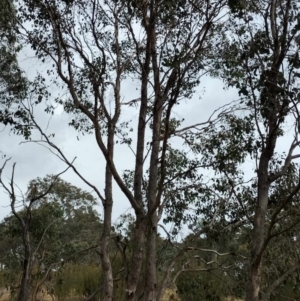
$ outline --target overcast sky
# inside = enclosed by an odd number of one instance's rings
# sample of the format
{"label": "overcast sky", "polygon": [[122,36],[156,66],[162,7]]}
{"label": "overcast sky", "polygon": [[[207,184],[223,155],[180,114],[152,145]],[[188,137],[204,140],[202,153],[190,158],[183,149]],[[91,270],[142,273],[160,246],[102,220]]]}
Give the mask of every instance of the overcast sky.
{"label": "overcast sky", "polygon": [[[50,116],[43,112],[43,107],[36,107],[35,112],[36,120],[48,134],[55,133],[55,137],[52,139],[70,160],[76,157],[75,165],[82,175],[102,192],[104,187],[105,162],[93,136],[83,136],[76,133],[74,129],[68,126],[71,117],[60,110],[56,111],[54,116]],[[1,145],[0,150],[8,157],[12,158],[4,171],[3,179],[9,181],[13,162],[16,162],[15,182],[25,194],[28,182],[37,177],[43,177],[48,174],[57,174],[67,167],[48,150],[34,143],[21,143],[24,139],[13,134],[9,129],[4,127],[0,133]],[[238,98],[235,90],[224,91],[222,82],[215,79],[204,77],[192,100],[184,101],[176,110],[177,117],[185,119],[184,126],[206,121],[213,111],[231,101]],[[38,72],[45,73],[47,69],[51,68],[52,62],[47,66],[36,59],[34,53],[29,47],[25,47],[20,54],[19,59],[20,65],[29,79],[33,80]],[[134,170],[134,156],[131,150],[126,146],[117,143],[115,153],[116,166],[120,174],[126,169]],[[114,205],[113,216],[114,220],[131,207],[127,200],[115,185],[114,192]],[[127,102],[140,96],[137,88],[138,84],[126,79],[122,87],[123,101]],[[62,178],[79,187],[91,191],[73,171],[69,170]],[[0,220],[10,212],[8,196],[0,190]],[[133,119],[135,126],[138,114],[138,110],[134,107],[130,108],[123,107],[122,121]],[[136,130],[133,134],[133,148],[135,151]],[[53,87],[51,93],[56,96],[60,92]],[[178,147],[183,143],[177,139]],[[101,205],[97,208],[101,212]],[[138,26],[137,32],[141,31]]]}
{"label": "overcast sky", "polygon": [[[96,143],[93,135],[87,136],[80,135],[72,128],[67,125],[71,118],[67,113],[59,111],[53,116],[48,115],[44,112],[42,107],[36,107],[35,112],[36,120],[48,134],[55,133],[55,137],[53,141],[62,149],[67,157],[71,160],[76,157],[75,165],[78,169],[90,182],[94,184],[103,192],[105,165],[102,154]],[[10,176],[12,163],[17,162],[16,167],[15,182],[25,194],[28,181],[38,177],[43,177],[48,174],[55,174],[63,170],[67,167],[46,148],[31,142],[23,143],[24,139],[11,133],[9,128],[3,127],[0,133],[1,145],[1,151],[8,157],[12,158],[5,170],[2,178],[8,182]],[[237,94],[235,90],[228,91],[224,91],[222,82],[208,77],[204,77],[192,100],[184,101],[176,110],[177,117],[185,118],[185,125],[189,125],[207,120],[211,113],[217,108],[237,98]],[[126,146],[116,145],[115,160],[119,173],[126,169],[134,169],[134,156],[131,150]],[[130,207],[126,199],[119,190],[115,186],[114,209],[114,219],[126,211]],[[28,76],[32,77],[40,67],[35,60],[30,59],[30,55],[23,51],[21,59],[22,66]],[[138,96],[136,90],[136,84],[128,80],[123,85],[123,92],[124,102],[129,101]],[[84,184],[73,171],[69,170],[62,178],[81,188],[91,191],[91,189]],[[9,199],[7,195],[1,191],[0,206],[0,219],[10,213],[9,203]],[[132,120],[134,125],[138,114],[138,110],[134,108],[125,108],[123,110],[123,119]],[[133,132],[133,139],[137,132]],[[97,209],[101,212],[101,206]]]}
{"label": "overcast sky", "polygon": [[[87,136],[80,135],[72,128],[67,125],[71,117],[60,110],[56,111],[54,116],[47,115],[44,111],[42,106],[37,106],[35,110],[36,119],[43,129],[49,134],[55,133],[53,140],[70,161],[76,157],[75,165],[82,175],[102,192],[104,187],[105,163],[101,152],[96,143],[93,135]],[[24,143],[24,139],[11,133],[9,128],[3,126],[0,133],[1,145],[0,150],[8,157],[12,158],[4,171],[3,178],[8,183],[11,173],[12,164],[16,161],[15,182],[23,193],[25,193],[28,182],[33,179],[51,174],[56,174],[65,169],[66,165],[45,148],[32,142]],[[192,100],[183,101],[175,110],[177,117],[185,119],[184,126],[206,121],[214,110],[238,98],[236,90],[224,90],[221,81],[204,76]],[[134,169],[134,156],[131,150],[126,146],[117,144],[115,154],[116,166],[120,174],[126,169]],[[32,52],[25,48],[20,55],[21,67],[29,78],[33,79],[38,71],[44,71],[48,68],[40,65],[33,56]],[[113,216],[114,220],[131,207],[127,200],[115,185],[114,192],[114,205]],[[126,102],[139,97],[136,87],[137,83],[127,80],[122,85],[123,101]],[[0,194],[0,220],[10,213],[9,198],[1,189]],[[79,187],[91,191],[73,171],[69,170],[62,178]],[[133,126],[137,123],[138,109],[134,108],[123,107],[122,121],[133,119]],[[279,148],[283,149],[287,144],[285,138],[280,141]],[[52,93],[54,95],[60,92],[53,88]],[[180,140],[176,140],[179,148],[182,143]],[[249,169],[253,169],[253,162],[250,162]],[[132,137],[135,142],[136,130]],[[98,206],[97,210],[102,211],[101,206]],[[136,146],[133,142],[133,150]],[[5,158],[1,158],[2,164]]]}

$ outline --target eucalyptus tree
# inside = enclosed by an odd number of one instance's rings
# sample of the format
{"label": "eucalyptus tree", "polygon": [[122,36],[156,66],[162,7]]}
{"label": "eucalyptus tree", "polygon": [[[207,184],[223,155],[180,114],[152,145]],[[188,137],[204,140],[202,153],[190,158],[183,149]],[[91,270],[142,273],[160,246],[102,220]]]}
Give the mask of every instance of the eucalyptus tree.
{"label": "eucalyptus tree", "polygon": [[[41,194],[38,193],[36,189],[33,189],[28,199],[23,198],[22,200],[19,200],[16,194],[15,189],[14,177],[15,171],[15,164],[13,164],[12,173],[10,181],[8,184],[4,182],[2,177],[3,171],[7,163],[11,159],[6,159],[0,170],[0,182],[1,186],[5,191],[8,195],[10,199],[10,204],[11,210],[13,214],[17,220],[21,229],[21,235],[23,251],[23,255],[21,260],[22,268],[22,272],[20,288],[17,299],[20,301],[24,301],[29,299],[30,293],[31,276],[32,260],[32,250],[30,234],[30,226],[32,219],[31,213],[33,205],[39,200],[46,196],[52,187],[55,182],[52,182],[48,189]],[[25,213],[23,217],[16,211],[16,206],[20,205],[20,201],[24,205],[25,209]],[[26,205],[25,201],[29,202]]]}
{"label": "eucalyptus tree", "polygon": [[18,22],[13,0],[3,0],[0,4],[0,106],[0,122],[5,125],[9,125],[13,127],[14,131],[27,137],[30,135],[30,125],[28,115],[19,102],[26,98],[27,82],[25,75],[21,70],[18,63],[18,55],[22,47],[19,42],[16,31],[18,26]]}
{"label": "eucalyptus tree", "polygon": [[[188,184],[181,180],[191,173],[195,182],[200,179],[196,171],[200,166],[199,162],[184,163],[181,169],[174,168],[172,178],[168,173],[168,156],[172,155],[171,138],[193,127],[180,128],[180,123],[174,117],[174,110],[183,100],[191,98],[195,89],[199,84],[201,75],[205,74],[210,67],[212,51],[219,52],[222,27],[226,19],[226,0],[204,1],[185,0],[181,1],[115,1],[111,0],[105,1],[92,0],[52,1],[23,0],[18,2],[19,36],[24,44],[29,44],[42,63],[48,64],[47,76],[38,75],[35,82],[38,88],[34,90],[37,103],[50,97],[49,93],[45,95],[43,90],[50,79],[57,86],[68,91],[68,98],[58,97],[56,100],[73,119],[70,123],[76,130],[94,135],[97,144],[106,161],[105,182],[105,192],[103,196],[97,189],[98,198],[102,201],[104,212],[104,219],[101,243],[101,257],[104,276],[102,299],[106,301],[112,300],[114,283],[112,267],[107,246],[111,235],[113,200],[113,180],[118,186],[135,212],[134,241],[134,248],[126,270],[126,300],[156,300],[161,298],[161,294],[157,295],[156,254],[157,226],[165,208],[172,208],[172,202],[177,196],[180,200],[181,210],[185,210],[184,191],[188,192]],[[129,144],[135,154],[132,186],[128,186],[122,177],[115,160],[115,149],[120,135],[122,137],[120,142]],[[134,105],[138,106],[138,122],[135,142],[135,146],[124,121],[128,112],[134,112]],[[125,80],[130,78],[135,81],[139,97],[126,103],[122,101]],[[53,144],[48,136],[35,124],[42,133],[44,141],[54,148],[62,159],[78,173],[59,148]],[[168,185],[179,192],[171,198],[164,188]],[[53,106],[49,106],[48,111],[52,112]],[[95,190],[95,185],[89,184]]]}
{"label": "eucalyptus tree", "polygon": [[[94,211],[95,199],[91,194],[72,185],[55,176],[49,176],[43,179],[32,180],[28,186],[28,191],[22,200],[15,193],[14,177],[8,185],[0,178],[1,185],[9,195],[11,202],[12,215],[7,217],[0,225],[0,235],[3,246],[1,250],[1,263],[6,266],[8,277],[6,284],[11,287],[11,292],[16,294],[18,300],[36,300],[38,291],[48,278],[53,268],[59,267],[66,262],[74,262],[80,258],[82,264],[90,262],[92,257],[87,256],[83,257],[87,251],[94,250],[98,247],[97,240],[101,226],[98,214]],[[92,262],[96,261],[95,255]]]}
{"label": "eucalyptus tree", "polygon": [[[244,107],[243,112],[228,117],[220,127],[214,129],[201,141],[202,145],[194,146],[204,152],[204,158],[215,163],[215,169],[232,193],[232,212],[234,218],[242,216],[248,220],[253,229],[251,247],[251,257],[246,297],[247,301],[254,301],[270,297],[270,290],[281,284],[285,276],[289,275],[288,270],[282,271],[282,275],[269,288],[261,287],[263,271],[263,259],[271,240],[296,226],[299,221],[298,216],[289,219],[288,210],[296,210],[293,214],[298,214],[297,204],[299,195],[300,184],[297,172],[293,172],[294,181],[286,188],[291,169],[297,168],[292,162],[299,157],[299,97],[299,19],[300,7],[298,1],[289,0],[283,1],[229,1],[230,15],[227,29],[228,39],[215,65],[217,74],[222,76],[229,87],[232,86],[238,89],[241,102]],[[241,172],[246,161],[253,161],[253,174]],[[292,268],[299,268],[299,263],[296,259]],[[235,156],[237,164],[231,164]]]}
{"label": "eucalyptus tree", "polygon": [[[112,300],[114,279],[108,249],[111,232],[114,180],[135,212],[132,256],[126,263],[126,300],[159,300],[178,257],[172,259],[159,289],[156,272],[157,226],[165,211],[169,214],[165,221],[183,222],[191,220],[188,203],[193,203],[195,213],[206,217],[204,228],[195,234],[199,235],[216,221],[222,231],[233,224],[246,224],[253,229],[246,300],[256,300],[271,293],[270,289],[280,285],[280,277],[266,290],[260,287],[264,255],[271,240],[294,227],[299,219],[285,219],[286,210],[296,202],[300,185],[294,180],[284,194],[285,185],[293,160],[297,158],[299,123],[298,100],[299,54],[299,4],[295,0],[275,1],[227,1],[220,0],[210,1],[100,1],[94,0],[53,1],[18,0],[18,34],[23,43],[31,46],[39,60],[48,66],[47,75],[38,74],[34,83],[33,103],[39,103],[52,97],[47,89],[47,80],[68,91],[68,98],[58,97],[55,101],[73,116],[70,125],[80,132],[93,134],[106,163],[104,196],[93,184],[86,181],[96,192],[104,207],[104,225],[101,241],[101,257],[104,274],[103,300]],[[220,115],[223,123],[216,125],[210,119],[209,126],[201,132],[197,126],[181,127],[180,120],[176,120],[174,112],[183,99],[190,98],[205,72],[224,78],[228,86],[235,86],[239,91],[243,114]],[[122,177],[115,160],[115,149],[118,142],[128,145],[133,150],[135,165],[132,171],[126,171]],[[43,138],[74,171],[79,174],[73,165],[36,123],[31,106],[27,111]],[[121,101],[127,78],[134,80],[139,94],[137,98],[127,102]],[[277,146],[286,132],[287,124],[294,129],[286,155],[280,154]],[[138,107],[136,139],[132,139],[125,114],[134,112],[134,105]],[[174,148],[172,138],[176,136],[183,138],[197,155],[191,159],[191,154]],[[213,167],[215,174],[211,186],[205,185],[199,167]],[[255,171],[251,176],[245,176],[243,164],[249,159],[254,161]],[[48,112],[53,112],[54,105],[47,107]],[[187,248],[183,248],[177,256],[184,254]],[[280,184],[282,191],[276,194]],[[280,231],[278,225],[285,226]]]}

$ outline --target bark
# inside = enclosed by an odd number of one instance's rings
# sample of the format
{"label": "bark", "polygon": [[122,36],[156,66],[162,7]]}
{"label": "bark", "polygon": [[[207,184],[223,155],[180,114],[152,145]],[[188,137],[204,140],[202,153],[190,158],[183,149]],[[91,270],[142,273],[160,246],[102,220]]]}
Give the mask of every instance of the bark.
{"label": "bark", "polygon": [[147,226],[146,227],[145,213],[143,207],[143,197],[142,186],[144,171],[144,161],[145,139],[146,121],[148,106],[148,87],[152,45],[152,35],[151,33],[154,29],[150,23],[147,14],[147,8],[144,6],[143,11],[144,24],[148,24],[145,29],[147,33],[146,50],[144,63],[141,63],[142,76],[141,81],[141,103],[139,115],[137,139],[135,170],[134,183],[134,197],[139,206],[138,210],[135,210],[136,220],[134,234],[134,248],[129,268],[129,272],[126,281],[126,300],[132,301],[137,300],[139,292],[138,291],[138,286],[141,281],[140,280],[145,250],[144,251]]}
{"label": "bark", "polygon": [[[103,273],[104,275],[103,284],[102,301],[111,301],[113,296],[113,276],[111,262],[109,256],[108,243],[110,238],[111,228],[112,204],[113,206],[112,198],[108,195],[111,194],[111,188],[110,191],[106,192],[106,196],[104,208],[104,215],[103,230],[101,238],[101,250],[100,254],[102,265]],[[109,174],[109,176],[106,176],[106,182],[112,182],[112,178],[111,173],[108,167],[106,169],[106,174]]]}
{"label": "bark", "polygon": [[[268,204],[268,197],[270,185],[269,174],[268,170],[270,161],[274,153],[277,137],[278,126],[277,122],[276,109],[270,115],[268,120],[269,128],[264,147],[259,161],[258,174],[257,206],[254,217],[253,226],[254,226],[253,233],[251,257],[250,278],[248,284],[248,288],[246,297],[246,301],[258,301],[259,297],[261,278],[262,258],[268,242],[268,238],[265,237],[265,223]],[[276,104],[277,101],[276,96],[270,93],[269,97],[272,104]],[[270,80],[271,83],[277,83],[277,72],[273,72],[274,76]],[[276,105],[275,108],[280,109]]]}
{"label": "bark", "polygon": [[19,293],[17,300],[20,301],[27,301],[29,300],[30,292],[31,269],[31,251],[29,233],[28,225],[28,221],[27,219],[25,225],[24,223],[23,232],[23,243],[25,251],[24,253],[23,266],[21,282]]}
{"label": "bark", "polygon": [[[141,67],[142,71],[141,86],[141,103],[140,107],[139,116],[137,136],[136,157],[135,164],[134,187],[134,197],[136,201],[140,206],[139,211],[136,210],[136,216],[139,215],[144,214],[143,209],[143,200],[142,185],[144,173],[144,160],[145,140],[146,120],[147,116],[148,102],[148,88],[147,88],[150,69],[150,50],[151,40],[149,36],[147,36],[146,48],[145,61]],[[138,218],[137,220],[138,224],[140,222]]]}
{"label": "bark", "polygon": [[157,283],[156,266],[157,260],[156,256],[157,226],[157,217],[155,213],[151,218],[151,220],[148,226],[147,242],[146,249],[145,282],[145,294],[142,300],[149,301],[157,301]]}
{"label": "bark", "polygon": [[261,277],[261,271],[264,240],[265,226],[265,217],[267,208],[268,200],[268,194],[269,188],[267,168],[268,164],[268,160],[262,157],[260,167],[260,173],[258,179],[258,207],[257,207],[254,219],[254,226],[251,257],[250,277],[249,281],[247,294],[246,301],[259,301],[259,296]]}
{"label": "bark", "polygon": [[[40,288],[41,286],[41,281],[37,281],[37,282],[34,287],[32,291],[31,297],[32,295],[32,301],[38,301],[38,295],[37,297]],[[31,265],[33,268],[34,262],[33,264],[34,260],[34,254],[32,257],[32,261]],[[37,266],[37,271],[39,274],[40,270],[40,266],[37,262],[38,268]]]}
{"label": "bark", "polygon": [[148,204],[148,211],[149,215],[147,217],[148,221],[147,226],[147,246],[145,272],[145,289],[144,287],[145,294],[143,300],[148,301],[152,301],[156,300],[157,281],[156,272],[156,249],[157,229],[157,225],[158,219],[156,209],[159,204],[156,201],[157,196],[158,176],[158,165],[160,146],[160,131],[161,127],[162,105],[160,95],[158,95],[154,109],[153,127],[152,146],[149,175],[148,198],[147,202]]}
{"label": "bark", "polygon": [[158,186],[159,178],[158,174],[159,170],[159,159],[161,139],[160,140],[163,107],[164,99],[162,94],[159,74],[159,70],[157,61],[156,44],[157,41],[155,25],[156,21],[157,3],[152,2],[150,9],[150,17],[148,34],[151,42],[149,46],[151,50],[151,56],[154,79],[154,90],[155,98],[153,110],[152,146],[150,162],[148,191],[147,200],[148,209],[147,220],[147,244],[145,263],[145,278],[144,295],[142,300],[148,301],[152,301],[156,300],[157,294],[157,281],[156,266],[157,260],[156,255],[157,225],[158,221],[157,210],[156,210],[159,205],[157,201],[158,193]]}
{"label": "bark", "polygon": [[[104,211],[103,231],[101,237],[101,250],[100,254],[102,265],[103,272],[104,276],[103,282],[102,301],[111,301],[113,297],[113,273],[111,263],[109,256],[108,243],[110,238],[111,230],[112,214],[113,200],[112,183],[113,179],[112,174],[107,163],[106,167],[106,171],[105,194],[105,199],[103,203]],[[111,126],[108,131],[109,132],[108,137],[107,148],[109,153],[111,157],[113,157],[114,149],[114,126]]]}
{"label": "bark", "polygon": [[136,222],[133,241],[134,241],[134,248],[131,260],[130,261],[129,272],[126,278],[126,300],[131,301],[138,300],[138,292],[137,290],[141,275],[142,265],[144,252],[145,232],[145,224],[144,217],[138,215],[136,218]]}

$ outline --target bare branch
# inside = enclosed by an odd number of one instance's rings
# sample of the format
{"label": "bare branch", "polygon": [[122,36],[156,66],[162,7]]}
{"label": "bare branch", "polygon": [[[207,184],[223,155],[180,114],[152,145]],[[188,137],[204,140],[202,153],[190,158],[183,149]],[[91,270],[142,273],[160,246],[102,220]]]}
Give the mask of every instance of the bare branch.
{"label": "bare branch", "polygon": [[46,234],[46,233],[51,226],[59,220],[59,218],[58,218],[56,219],[55,219],[50,223],[48,225],[43,232],[43,233],[35,250],[32,254],[32,257],[36,257],[35,256],[39,249]]}
{"label": "bare branch", "polygon": [[275,289],[285,281],[287,277],[288,277],[296,271],[300,266],[300,262],[297,262],[294,266],[287,270],[282,276],[277,279],[269,286],[267,290],[262,296],[262,301],[269,300],[270,296]]}
{"label": "bare branch", "polygon": [[269,177],[269,182],[271,183],[275,181],[279,178],[286,174],[287,171],[292,161],[292,160],[296,159],[300,157],[300,155],[293,155],[293,152],[298,145],[299,147],[299,142],[295,138],[293,142],[291,145],[288,153],[286,157],[285,162],[281,170],[274,174],[271,174]]}
{"label": "bare branch", "polygon": [[[175,133],[175,135],[179,135],[186,131],[194,129],[199,130],[199,126],[209,125],[213,125],[214,124],[218,121],[224,116],[229,113],[231,113],[237,110],[242,110],[245,108],[238,107],[234,107],[233,104],[237,101],[234,101],[230,103],[220,107],[217,109],[213,111],[213,112],[208,119],[208,120],[203,122],[188,126],[184,128],[176,130]],[[215,118],[213,118],[217,112],[218,112],[221,111]]]}
{"label": "bare branch", "polygon": [[197,251],[213,253],[219,256],[228,256],[228,255],[240,257],[240,258],[248,260],[249,258],[245,256],[241,255],[238,254],[234,252],[220,253],[217,251],[213,249],[206,249],[194,247],[189,247],[188,246],[187,251],[193,251],[197,250]]}

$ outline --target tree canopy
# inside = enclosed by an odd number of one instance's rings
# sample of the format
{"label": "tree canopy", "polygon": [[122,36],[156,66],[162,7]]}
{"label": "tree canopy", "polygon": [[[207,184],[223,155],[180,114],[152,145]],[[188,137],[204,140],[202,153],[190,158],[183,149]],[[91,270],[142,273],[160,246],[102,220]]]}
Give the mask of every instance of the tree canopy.
{"label": "tree canopy", "polygon": [[[15,169],[13,164],[11,178],[7,183],[1,176],[0,183],[10,198],[12,213],[1,225],[15,261],[22,261],[17,297],[17,301],[26,301],[38,291],[33,289],[35,260],[39,262],[40,270],[81,250],[93,247],[92,241],[97,240],[94,252],[71,259],[63,272],[65,276],[80,264],[89,265],[89,281],[94,285],[85,287],[78,294],[88,300],[100,296],[101,300],[161,301],[168,290],[174,290],[173,297],[185,300],[228,300],[236,297],[248,301],[297,299],[300,261],[298,257],[299,197],[300,186],[299,169],[299,92],[300,6],[297,0],[257,0],[253,1],[199,0],[164,1],[158,0],[104,0],[24,0],[20,1],[4,1],[1,7],[0,25],[2,66],[0,76],[2,114],[0,120],[32,143],[44,146],[63,162],[65,171],[70,169],[93,191],[92,195],[61,180],[57,175],[31,181],[27,193],[20,197],[16,194]],[[92,135],[104,163],[98,174],[104,175],[104,183],[88,179],[55,139],[55,134],[42,126],[37,118],[37,110],[53,115],[57,109],[63,111],[76,134]],[[190,113],[184,116],[183,107],[200,113],[209,111],[194,101],[205,77],[216,79],[225,90],[221,100],[216,98],[215,103],[221,105],[203,120],[191,121]],[[30,49],[39,65],[29,80],[22,70],[18,54],[21,49]],[[132,152],[131,167],[124,170],[117,164],[126,147]],[[113,212],[120,202],[131,209],[114,225]],[[62,294],[63,280],[59,277],[56,296],[69,299],[72,290],[69,285]],[[97,201],[101,204],[103,213],[101,222],[93,207]],[[130,81],[135,87],[135,96],[126,92]],[[38,286],[47,285],[46,278],[39,277]],[[17,262],[11,262],[10,272],[19,268]],[[225,91],[230,89],[236,92],[235,100]],[[43,253],[50,240],[55,242]],[[5,160],[0,175],[9,163]],[[15,210],[21,202],[24,210]],[[11,237],[12,233],[20,234],[17,238]],[[116,197],[118,189],[123,198]],[[184,238],[177,237],[184,230]]]}

